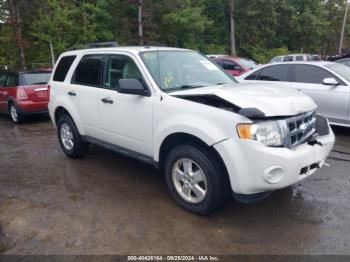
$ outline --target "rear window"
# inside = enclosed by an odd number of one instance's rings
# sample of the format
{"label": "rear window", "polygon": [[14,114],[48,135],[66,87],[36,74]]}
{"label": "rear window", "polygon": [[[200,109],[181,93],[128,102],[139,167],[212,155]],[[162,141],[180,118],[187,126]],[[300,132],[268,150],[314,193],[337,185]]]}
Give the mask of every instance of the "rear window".
{"label": "rear window", "polygon": [[34,85],[38,85],[47,84],[50,78],[51,74],[51,72],[41,72],[39,73],[25,73],[21,74],[21,84],[25,86]]}
{"label": "rear window", "polygon": [[69,70],[76,57],[77,56],[65,56],[60,59],[59,63],[56,68],[53,78],[53,81],[63,82],[64,81]]}

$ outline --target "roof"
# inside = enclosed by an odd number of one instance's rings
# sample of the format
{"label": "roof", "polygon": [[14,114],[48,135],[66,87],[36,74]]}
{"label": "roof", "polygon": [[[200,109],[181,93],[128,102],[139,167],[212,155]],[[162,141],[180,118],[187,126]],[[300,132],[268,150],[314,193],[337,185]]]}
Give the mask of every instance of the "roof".
{"label": "roof", "polygon": [[122,51],[137,54],[141,52],[150,51],[172,51],[170,50],[177,51],[191,51],[193,50],[179,48],[167,47],[147,46],[124,46],[122,47],[111,47],[103,48],[105,47],[99,48],[83,49],[68,51],[63,53],[62,55],[75,55],[83,53],[90,53],[97,52],[99,53],[115,51]]}
{"label": "roof", "polygon": [[37,70],[0,70],[0,73],[16,73],[21,74],[28,73],[26,74],[35,73],[51,73],[52,71],[52,69],[39,69]]}
{"label": "roof", "polygon": [[285,62],[281,62],[271,63],[263,65],[264,67],[267,66],[277,65],[294,64],[304,64],[315,65],[324,66],[330,64],[334,64],[334,62],[328,61],[287,61]]}

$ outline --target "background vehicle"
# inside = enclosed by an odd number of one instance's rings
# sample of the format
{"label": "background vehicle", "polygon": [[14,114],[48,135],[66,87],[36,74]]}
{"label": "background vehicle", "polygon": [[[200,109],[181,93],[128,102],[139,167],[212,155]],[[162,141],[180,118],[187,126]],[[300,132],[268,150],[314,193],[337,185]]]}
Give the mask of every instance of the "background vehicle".
{"label": "background vehicle", "polygon": [[44,70],[40,71],[0,71],[0,112],[9,113],[14,123],[22,123],[26,115],[45,113],[49,112],[47,107],[49,98],[47,82],[48,82],[51,74],[51,70]]}
{"label": "background vehicle", "polygon": [[225,71],[234,76],[238,76],[255,68],[259,66],[253,61],[249,59],[245,58],[228,56],[218,56],[216,57],[210,57],[210,58],[223,68]]}
{"label": "background vehicle", "polygon": [[315,115],[316,104],[307,96],[295,90],[256,84],[248,85],[239,85],[213,62],[195,51],[165,47],[145,47],[141,46],[76,50],[62,54],[55,68],[50,84],[51,96],[49,106],[50,117],[57,128],[58,138],[62,149],[66,155],[73,158],[82,157],[87,151],[89,143],[96,144],[156,166],[163,170],[167,186],[172,196],[183,208],[200,215],[208,214],[223,206],[233,194],[235,198],[244,201],[261,199],[269,195],[271,191],[292,185],[309,176],[322,166],[334,143],[334,136],[325,117]]}
{"label": "background vehicle", "polygon": [[291,87],[304,92],[310,96],[315,101],[318,106],[317,111],[328,118],[333,125],[339,125],[350,126],[350,116],[349,112],[350,98],[350,68],[338,63],[328,62],[292,62],[290,63],[283,63],[266,65],[258,69],[243,75],[236,79],[240,82],[246,82],[250,83],[257,82],[269,82],[273,81],[284,86]]}
{"label": "background vehicle", "polygon": [[271,63],[286,62],[299,61],[309,61],[313,60],[311,55],[307,54],[288,54],[290,55],[279,56],[275,57],[268,62]]}
{"label": "background vehicle", "polygon": [[350,58],[345,58],[337,60],[334,62],[342,64],[346,66],[350,67]]}

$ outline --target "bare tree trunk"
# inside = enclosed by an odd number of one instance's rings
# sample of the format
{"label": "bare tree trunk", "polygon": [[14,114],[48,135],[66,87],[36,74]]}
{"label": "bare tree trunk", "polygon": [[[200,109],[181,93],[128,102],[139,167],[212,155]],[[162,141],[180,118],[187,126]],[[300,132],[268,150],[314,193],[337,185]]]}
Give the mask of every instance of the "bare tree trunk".
{"label": "bare tree trunk", "polygon": [[229,0],[230,12],[230,42],[231,49],[230,47],[231,54],[232,56],[236,56],[236,50],[235,33],[235,28],[234,11],[234,0]]}
{"label": "bare tree trunk", "polygon": [[138,3],[138,21],[139,37],[139,43],[140,45],[144,45],[143,32],[143,27],[142,16],[142,12],[143,0],[139,0]]}
{"label": "bare tree trunk", "polygon": [[20,61],[21,69],[26,71],[27,67],[26,68],[25,50],[24,52],[25,47],[24,40],[22,34],[22,29],[20,13],[18,0],[8,0],[8,4],[10,17],[12,26],[15,30],[15,35],[16,43],[19,49],[20,53]]}
{"label": "bare tree trunk", "polygon": [[53,68],[55,64],[55,59],[53,47],[52,43],[50,40],[49,45],[51,55],[51,59],[52,67]]}

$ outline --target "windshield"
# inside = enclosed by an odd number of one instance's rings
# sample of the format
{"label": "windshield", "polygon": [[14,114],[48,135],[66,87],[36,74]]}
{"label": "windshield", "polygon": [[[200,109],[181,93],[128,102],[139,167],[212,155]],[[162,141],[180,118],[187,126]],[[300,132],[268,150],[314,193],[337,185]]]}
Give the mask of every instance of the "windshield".
{"label": "windshield", "polygon": [[41,72],[39,73],[25,73],[21,75],[22,79],[22,85],[28,86],[31,85],[36,85],[47,84],[50,78],[51,72]]}
{"label": "windshield", "polygon": [[163,91],[168,92],[177,91],[177,90],[203,87],[217,85],[235,83],[236,81],[222,70],[215,64],[205,57],[194,51],[174,51],[152,51],[142,52],[140,55],[147,68],[158,85]]}
{"label": "windshield", "polygon": [[238,62],[244,67],[250,69],[254,69],[259,66],[253,61],[248,59],[242,58],[237,59],[239,60]]}
{"label": "windshield", "polygon": [[342,64],[334,63],[330,64],[325,65],[325,67],[333,71],[345,79],[350,82],[350,67],[346,66]]}

